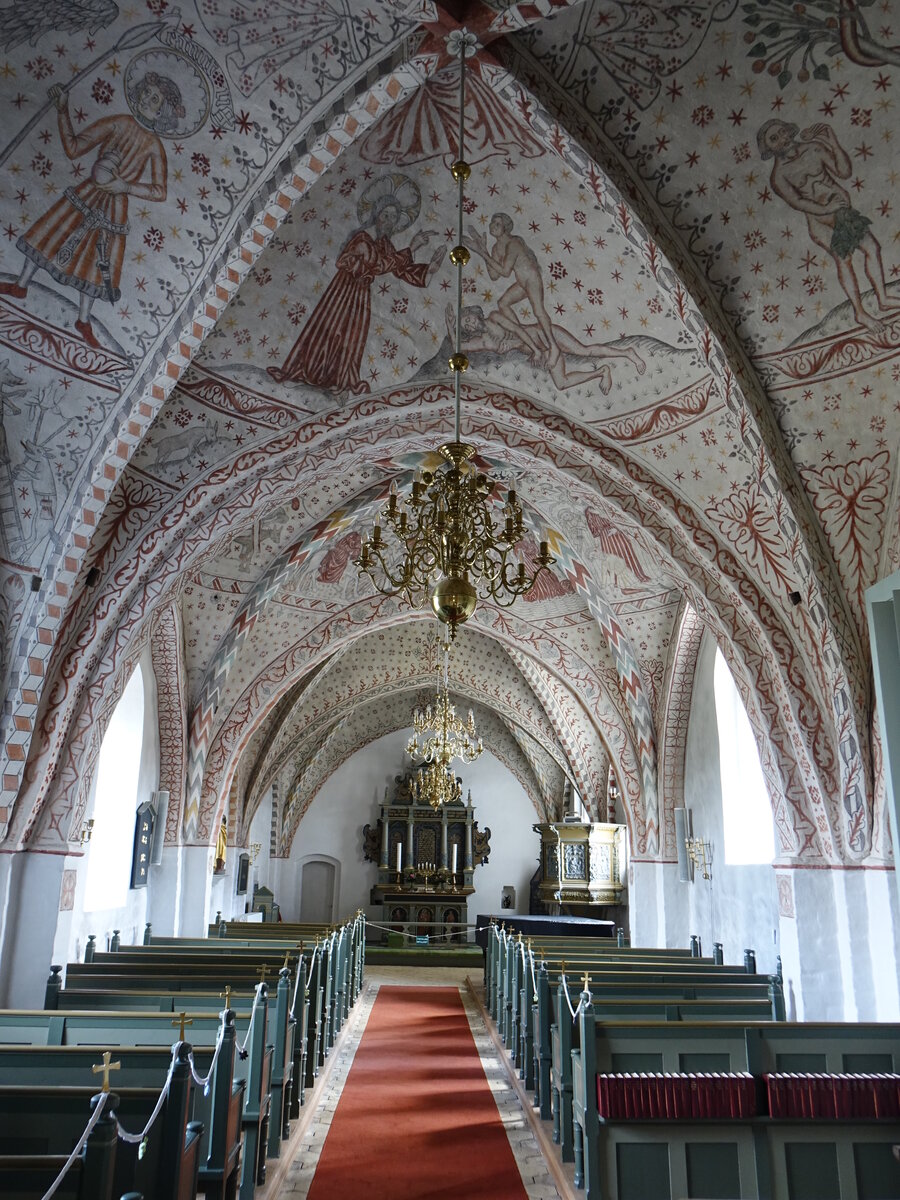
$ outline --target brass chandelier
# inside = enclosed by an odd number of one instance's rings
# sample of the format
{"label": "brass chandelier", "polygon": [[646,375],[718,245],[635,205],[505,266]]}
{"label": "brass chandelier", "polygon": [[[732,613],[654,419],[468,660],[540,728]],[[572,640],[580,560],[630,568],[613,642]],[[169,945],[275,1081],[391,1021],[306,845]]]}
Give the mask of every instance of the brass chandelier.
{"label": "brass chandelier", "polygon": [[445,804],[460,803],[462,794],[461,785],[450,765],[456,758],[466,763],[473,763],[483,752],[482,738],[477,738],[472,710],[465,722],[457,716],[448,691],[449,646],[445,644],[443,677],[437,692],[434,707],[430,704],[413,712],[414,733],[405,750],[411,758],[424,760],[411,783],[411,792],[415,803],[427,802],[435,810]]}
{"label": "brass chandelier", "polygon": [[458,759],[468,764],[474,762],[483,752],[482,740],[476,737],[473,713],[469,710],[466,723],[457,716],[448,691],[448,656],[445,650],[444,676],[437,692],[434,707],[430,704],[423,709],[415,709],[413,715],[414,732],[405,750],[410,757],[422,759],[427,763],[438,762],[448,763],[453,759]]}
{"label": "brass chandelier", "polygon": [[416,772],[410,783],[410,793],[415,804],[428,803],[434,810],[446,805],[462,803],[462,790],[461,783],[449,766],[435,760]]}
{"label": "brass chandelier", "polygon": [[[460,57],[460,85],[458,157],[450,168],[458,189],[457,220],[457,245],[450,251],[450,260],[457,268],[455,350],[448,362],[454,376],[455,408],[455,439],[438,447],[444,462],[435,470],[417,470],[409,495],[401,500],[392,482],[388,504],[376,517],[371,539],[364,536],[357,566],[383,595],[403,595],[412,607],[423,607],[429,596],[434,613],[447,626],[453,641],[457,628],[474,613],[479,595],[505,608],[531,589],[540,574],[554,563],[546,541],[541,541],[533,573],[514,553],[525,534],[522,509],[514,487],[509,489],[503,510],[504,520],[495,524],[490,503],[497,482],[469,464],[476,450],[460,438],[461,376],[470,363],[462,350],[463,269],[471,255],[463,243],[464,186],[472,171],[464,159],[465,57],[474,52],[478,40],[464,28],[448,36],[448,49]],[[397,544],[384,540],[382,522],[386,524]]]}

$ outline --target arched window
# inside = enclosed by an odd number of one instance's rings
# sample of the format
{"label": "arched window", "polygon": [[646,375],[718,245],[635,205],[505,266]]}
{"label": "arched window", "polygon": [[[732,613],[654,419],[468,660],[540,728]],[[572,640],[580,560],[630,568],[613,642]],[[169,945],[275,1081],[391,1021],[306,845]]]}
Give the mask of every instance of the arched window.
{"label": "arched window", "polygon": [[89,848],[84,906],[85,912],[123,908],[127,903],[133,847],[136,806],[144,728],[144,679],[139,665],[126,686],[107,727],[98,758],[94,805],[92,814],[94,823]]}
{"label": "arched window", "polygon": [[736,865],[772,863],[775,855],[774,829],[771,807],[754,736],[745,708],[729,668],[721,652],[717,649],[714,670],[714,691],[718,730],[721,785],[723,806],[725,863]]}

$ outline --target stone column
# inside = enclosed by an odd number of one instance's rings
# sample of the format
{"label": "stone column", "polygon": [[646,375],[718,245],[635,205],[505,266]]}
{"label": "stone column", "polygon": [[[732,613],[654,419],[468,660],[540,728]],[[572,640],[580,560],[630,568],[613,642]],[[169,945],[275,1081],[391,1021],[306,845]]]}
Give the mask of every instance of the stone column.
{"label": "stone column", "polygon": [[441,868],[445,870],[449,868],[448,851],[448,819],[445,807],[442,811],[441,836],[441,859],[440,864]]}
{"label": "stone column", "polygon": [[465,842],[465,869],[471,872],[474,868],[473,859],[473,811],[470,807],[467,811]]}
{"label": "stone column", "polygon": [[407,838],[406,853],[404,867],[414,867],[417,865],[414,861],[413,857],[414,853],[414,823],[411,815],[407,822]]}

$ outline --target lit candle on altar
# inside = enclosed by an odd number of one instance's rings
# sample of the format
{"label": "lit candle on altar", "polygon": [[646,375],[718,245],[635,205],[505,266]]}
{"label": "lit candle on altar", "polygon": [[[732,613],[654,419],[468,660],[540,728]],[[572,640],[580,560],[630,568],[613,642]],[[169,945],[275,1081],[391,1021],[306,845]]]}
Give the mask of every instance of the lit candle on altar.
{"label": "lit candle on altar", "polygon": [[396,871],[400,873],[402,866],[402,844],[398,841],[396,845]]}
{"label": "lit candle on altar", "polygon": [[454,842],[452,845],[452,861],[451,872],[455,875],[457,868],[457,863],[458,845]]}

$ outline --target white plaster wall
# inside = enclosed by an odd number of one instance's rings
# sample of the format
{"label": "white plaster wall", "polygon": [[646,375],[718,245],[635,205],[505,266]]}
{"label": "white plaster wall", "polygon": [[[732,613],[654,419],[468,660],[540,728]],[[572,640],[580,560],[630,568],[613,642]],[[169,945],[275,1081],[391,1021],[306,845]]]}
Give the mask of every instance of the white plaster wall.
{"label": "white plaster wall", "polygon": [[[386,735],[357,752],[335,772],[320,791],[301,822],[293,843],[290,859],[272,864],[273,889],[286,921],[298,919],[301,888],[301,861],[321,855],[340,862],[338,915],[345,918],[361,907],[372,920],[380,917],[380,909],[370,906],[370,890],[377,880],[377,864],[364,863],[362,853],[363,825],[376,823],[387,786],[392,794],[395,776],[405,771],[410,761],[404,753],[411,729]],[[479,829],[491,828],[491,853],[488,865],[475,867],[475,893],[467,899],[470,922],[477,913],[499,912],[503,886],[516,888],[516,912],[528,912],[528,885],[538,862],[539,839],[531,827],[539,819],[523,788],[506,767],[487,751],[473,764],[457,768],[465,791],[471,789]]]}
{"label": "white plaster wall", "polygon": [[780,948],[777,891],[772,865],[734,866],[725,864],[722,795],[713,678],[716,643],[706,634],[701,647],[694,684],[686,748],[685,773],[685,804],[692,814],[694,835],[711,843],[713,862],[709,884],[695,871],[694,883],[680,883],[676,865],[663,868],[664,924],[666,945],[689,946],[691,934],[700,934],[704,954],[711,955],[714,941],[722,942],[726,963],[742,963],[745,948],[755,949],[758,971],[774,973]]}
{"label": "white plaster wall", "polygon": [[[104,950],[115,929],[119,930],[122,945],[142,943],[145,925],[151,908],[151,897],[156,869],[151,867],[148,885],[144,888],[128,890],[126,904],[118,908],[84,912],[84,901],[88,865],[92,848],[89,842],[84,855],[69,855],[65,866],[75,866],[76,882],[73,912],[60,914],[53,950],[53,961],[62,964],[82,958],[88,934],[96,935],[98,949]],[[151,799],[152,793],[158,789],[160,757],[157,686],[148,647],[140,659],[144,690],[143,737],[135,809]],[[92,816],[97,776],[95,769],[85,816]],[[167,934],[174,931],[166,929],[156,929],[157,934]],[[133,846],[130,842],[126,851],[130,861]]]}

